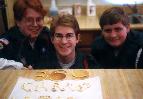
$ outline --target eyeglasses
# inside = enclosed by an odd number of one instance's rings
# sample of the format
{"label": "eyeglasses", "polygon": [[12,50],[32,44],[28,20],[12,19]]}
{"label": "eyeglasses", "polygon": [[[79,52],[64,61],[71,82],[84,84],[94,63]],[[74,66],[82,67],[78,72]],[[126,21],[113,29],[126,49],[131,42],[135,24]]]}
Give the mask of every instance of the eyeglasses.
{"label": "eyeglasses", "polygon": [[32,25],[36,23],[37,24],[41,24],[43,21],[43,17],[31,18],[33,17],[25,17],[24,19],[26,24],[28,25]]}
{"label": "eyeglasses", "polygon": [[60,33],[55,33],[54,38],[55,40],[59,40],[59,41],[63,39],[65,36],[66,40],[70,41],[71,40],[75,37],[75,33],[68,33],[64,36]]}

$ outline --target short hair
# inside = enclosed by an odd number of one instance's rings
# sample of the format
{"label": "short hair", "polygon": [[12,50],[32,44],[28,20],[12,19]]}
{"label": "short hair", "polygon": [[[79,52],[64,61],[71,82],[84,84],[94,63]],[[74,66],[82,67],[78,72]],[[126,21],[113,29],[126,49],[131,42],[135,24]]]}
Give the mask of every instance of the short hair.
{"label": "short hair", "polygon": [[104,25],[108,25],[111,24],[109,25],[115,24],[119,22],[123,22],[121,23],[126,26],[129,25],[129,19],[127,14],[122,8],[118,7],[114,7],[110,8],[104,11],[100,18],[100,22],[99,23],[102,30]]}
{"label": "short hair", "polygon": [[44,17],[46,14],[46,12],[43,7],[41,2],[39,1],[41,0],[16,0],[16,2],[15,2],[13,7],[14,15],[15,20],[20,21],[21,21],[24,16],[27,9],[28,8],[29,8],[33,9],[39,13]]}
{"label": "short hair", "polygon": [[76,18],[72,15],[68,14],[66,15],[61,15],[54,17],[52,21],[50,26],[51,36],[53,37],[55,33],[55,30],[57,26],[65,26],[70,27],[74,30],[76,37],[80,32],[80,30],[79,25]]}

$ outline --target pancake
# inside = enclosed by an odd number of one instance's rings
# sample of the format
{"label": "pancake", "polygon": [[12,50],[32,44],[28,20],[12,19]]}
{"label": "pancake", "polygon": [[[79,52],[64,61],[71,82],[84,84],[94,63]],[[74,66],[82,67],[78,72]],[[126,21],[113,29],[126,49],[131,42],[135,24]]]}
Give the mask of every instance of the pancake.
{"label": "pancake", "polygon": [[78,78],[82,78],[90,76],[89,75],[88,71],[84,70],[73,70],[72,72],[72,76]]}
{"label": "pancake", "polygon": [[66,74],[65,73],[57,72],[54,71],[49,75],[49,79],[54,80],[63,80],[66,76]]}

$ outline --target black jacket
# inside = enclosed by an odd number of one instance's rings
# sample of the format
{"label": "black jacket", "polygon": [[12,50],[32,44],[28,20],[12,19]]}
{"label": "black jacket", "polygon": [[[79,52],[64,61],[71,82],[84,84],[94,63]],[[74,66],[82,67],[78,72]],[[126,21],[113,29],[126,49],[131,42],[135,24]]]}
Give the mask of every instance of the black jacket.
{"label": "black jacket", "polygon": [[44,27],[40,34],[39,35],[34,45],[34,48],[31,47],[29,42],[29,38],[24,36],[20,31],[18,27],[16,26],[14,27],[13,27],[6,33],[0,36],[0,38],[4,38],[8,40],[9,42],[10,43],[1,50],[0,51],[0,57],[6,58],[7,59],[11,59],[13,60],[22,62],[25,65],[32,65],[34,69],[35,68],[44,68],[42,67],[41,67],[40,63],[42,63],[44,61],[48,61],[49,57],[51,57],[52,53],[54,53],[53,50],[53,45],[51,44],[50,37],[50,33],[48,28]]}
{"label": "black jacket", "polygon": [[[78,51],[77,52],[75,62],[70,68],[71,69],[98,69],[99,67],[99,65],[94,58],[90,55],[86,55]],[[55,69],[61,69],[62,68],[59,63],[56,55],[52,57],[51,58],[49,62],[48,60],[45,64],[43,61],[43,65],[46,65],[48,67],[46,68]]]}
{"label": "black jacket", "polygon": [[[139,50],[143,44],[143,33],[136,32],[134,31],[130,31],[130,33],[128,33],[127,38],[125,42],[120,49],[118,49],[114,48],[107,43],[102,36],[97,38],[94,42],[93,41],[91,53],[102,67],[100,68],[112,68],[110,69],[115,68],[135,68],[136,61],[137,57],[137,54]],[[116,51],[119,53],[117,54],[113,53]],[[139,64],[137,65],[143,66],[143,64],[139,63],[141,64]]]}

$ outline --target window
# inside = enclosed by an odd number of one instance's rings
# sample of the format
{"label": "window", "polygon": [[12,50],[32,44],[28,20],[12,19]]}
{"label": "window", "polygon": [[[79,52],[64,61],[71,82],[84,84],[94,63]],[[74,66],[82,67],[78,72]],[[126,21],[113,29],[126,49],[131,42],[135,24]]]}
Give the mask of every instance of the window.
{"label": "window", "polygon": [[127,4],[142,4],[143,2],[143,0],[104,0],[106,1],[113,4],[120,4],[118,5]]}

